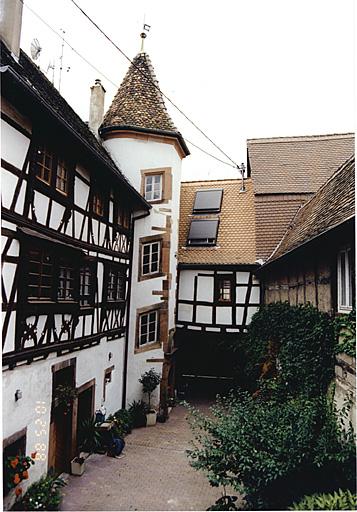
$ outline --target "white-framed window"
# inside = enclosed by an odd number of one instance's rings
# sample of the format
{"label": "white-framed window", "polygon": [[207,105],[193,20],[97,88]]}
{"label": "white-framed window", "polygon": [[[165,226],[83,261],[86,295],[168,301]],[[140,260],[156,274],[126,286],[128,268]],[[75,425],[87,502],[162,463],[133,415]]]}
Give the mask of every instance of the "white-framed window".
{"label": "white-framed window", "polygon": [[351,248],[345,248],[338,253],[337,266],[338,288],[338,312],[348,312],[352,310],[352,269],[351,252]]}
{"label": "white-framed window", "polygon": [[139,336],[138,343],[139,347],[148,344],[157,342],[159,337],[159,327],[158,329],[159,321],[159,314],[157,310],[144,313],[139,316]]}
{"label": "white-framed window", "polygon": [[141,271],[142,275],[150,275],[158,273],[160,268],[160,263],[161,241],[154,241],[156,242],[146,243],[142,245],[142,254]]}
{"label": "white-framed window", "polygon": [[151,174],[145,176],[145,180],[144,195],[147,201],[158,201],[162,199],[162,174]]}

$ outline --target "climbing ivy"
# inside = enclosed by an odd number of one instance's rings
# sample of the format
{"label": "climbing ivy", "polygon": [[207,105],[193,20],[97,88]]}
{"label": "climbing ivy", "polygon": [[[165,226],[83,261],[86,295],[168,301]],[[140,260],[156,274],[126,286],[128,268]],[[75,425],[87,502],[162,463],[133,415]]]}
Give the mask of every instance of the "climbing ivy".
{"label": "climbing ivy", "polygon": [[297,395],[303,393],[310,397],[325,393],[334,375],[334,360],[335,330],[333,322],[329,316],[310,305],[291,306],[286,302],[265,305],[254,315],[244,342],[247,361],[246,371],[256,384],[257,388],[266,387],[275,387],[282,394]]}
{"label": "climbing ivy", "polygon": [[356,311],[354,310],[349,313],[349,314],[336,317],[335,322],[336,336],[338,341],[335,350],[336,354],[340,353],[344,353],[352,357],[356,357]]}

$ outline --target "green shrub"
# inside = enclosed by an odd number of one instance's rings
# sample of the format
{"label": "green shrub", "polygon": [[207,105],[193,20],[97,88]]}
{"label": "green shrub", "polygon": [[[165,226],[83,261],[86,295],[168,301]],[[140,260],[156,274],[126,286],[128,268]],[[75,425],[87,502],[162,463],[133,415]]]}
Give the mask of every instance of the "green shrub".
{"label": "green shrub", "polygon": [[193,467],[205,471],[212,486],[229,486],[244,495],[248,507],[255,510],[264,508],[283,509],[301,496],[314,492],[327,492],[340,487],[350,487],[354,481],[355,451],[353,435],[350,431],[345,433],[337,421],[332,404],[323,397],[308,398],[303,396],[290,398],[284,401],[255,399],[245,392],[240,392],[225,399],[220,399],[212,410],[212,417],[204,417],[194,411],[190,421],[195,432],[196,442],[195,448],[188,452]]}
{"label": "green shrub", "polygon": [[332,494],[316,494],[309,496],[305,496],[299,503],[294,503],[290,510],[356,510],[357,504],[357,495],[350,492],[350,490],[342,490],[340,489]]}
{"label": "green shrub", "polygon": [[121,409],[114,413],[115,418],[120,421],[121,421],[124,427],[125,433],[127,434],[131,433],[133,426],[133,422],[131,414],[128,410],[124,409]]}
{"label": "green shrub", "polygon": [[131,415],[132,419],[133,428],[136,428],[146,426],[146,420],[147,422],[146,414],[148,411],[148,407],[147,405],[144,401],[140,400],[138,401],[134,401],[129,405],[129,409],[128,409]]}
{"label": "green shrub", "polygon": [[328,315],[319,311],[311,305],[305,305],[291,306],[287,303],[276,303],[263,306],[253,317],[247,335],[244,339],[244,346],[248,363],[246,367],[248,373],[259,388],[264,381],[275,379],[274,385],[280,396],[304,394],[311,397],[325,393],[334,375],[334,350],[336,337],[334,324]]}
{"label": "green shrub", "polygon": [[107,420],[113,423],[112,431],[115,437],[123,438],[132,431],[132,418],[130,412],[124,409],[122,409],[109,416],[108,416]]}
{"label": "green shrub", "polygon": [[26,494],[18,501],[14,505],[13,510],[43,510],[47,511],[58,510],[62,498],[60,489],[67,484],[60,478],[53,475],[49,474],[44,476],[38,481],[31,485],[27,490]]}

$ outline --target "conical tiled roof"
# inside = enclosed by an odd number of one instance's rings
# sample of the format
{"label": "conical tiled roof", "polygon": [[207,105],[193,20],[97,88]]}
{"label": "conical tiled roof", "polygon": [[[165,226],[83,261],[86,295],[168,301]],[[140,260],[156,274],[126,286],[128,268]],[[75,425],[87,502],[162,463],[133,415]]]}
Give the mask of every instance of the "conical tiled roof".
{"label": "conical tiled roof", "polygon": [[127,73],[114,98],[112,103],[103,120],[102,129],[111,126],[119,127],[121,126],[151,130],[166,131],[178,133],[167,111],[161,92],[154,86],[158,84],[149,56],[145,53],[139,53],[134,59]]}

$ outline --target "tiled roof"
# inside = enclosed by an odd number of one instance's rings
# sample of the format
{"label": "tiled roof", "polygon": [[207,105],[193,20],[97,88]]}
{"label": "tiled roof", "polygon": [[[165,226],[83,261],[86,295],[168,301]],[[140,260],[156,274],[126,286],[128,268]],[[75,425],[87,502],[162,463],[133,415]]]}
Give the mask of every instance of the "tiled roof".
{"label": "tiled roof", "polygon": [[[179,263],[198,264],[254,264],[256,259],[255,238],[255,221],[253,185],[251,179],[245,180],[246,192],[240,193],[241,180],[226,180],[183,182],[181,186],[179,241]],[[213,218],[220,219],[219,225],[217,243],[215,247],[186,247],[186,245],[190,224],[192,218]],[[192,215],[196,191],[202,189],[223,189],[221,213],[212,215]]]}
{"label": "tiled roof", "polygon": [[126,126],[148,129],[161,130],[178,133],[167,111],[161,92],[156,88],[154,84],[158,86],[158,82],[148,55],[145,53],[139,53],[134,59],[127,72],[104,118],[102,127],[115,126]]}
{"label": "tiled roof", "polygon": [[354,135],[351,133],[341,134],[293,137],[285,137],[254,139],[248,139],[247,143],[251,175],[254,181],[254,189],[256,194],[289,193],[314,193],[332,174],[337,168],[354,153]]}
{"label": "tiled roof", "polygon": [[14,60],[6,46],[1,41],[1,66],[7,66],[15,72],[17,78],[21,83],[24,88],[28,87],[32,94],[36,95],[36,100],[40,102],[54,114],[64,125],[70,129],[84,142],[91,153],[97,156],[110,170],[114,174],[123,182],[124,181],[130,195],[136,197],[134,198],[142,204],[142,208],[146,202],[130,184],[104,148],[90,130],[87,125],[70,106],[53,85],[25,53],[21,49],[19,63]]}
{"label": "tiled roof", "polygon": [[299,209],[313,194],[305,194],[301,195],[297,194],[264,194],[255,196],[256,233],[257,259],[261,259],[266,260],[270,256],[285,233]]}
{"label": "tiled roof", "polygon": [[291,226],[286,233],[267,263],[271,262],[304,244],[321,235],[351,218],[355,215],[355,181],[354,177],[355,169],[355,161],[353,156],[344,163],[336,172],[298,212]]}

